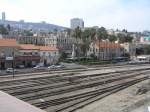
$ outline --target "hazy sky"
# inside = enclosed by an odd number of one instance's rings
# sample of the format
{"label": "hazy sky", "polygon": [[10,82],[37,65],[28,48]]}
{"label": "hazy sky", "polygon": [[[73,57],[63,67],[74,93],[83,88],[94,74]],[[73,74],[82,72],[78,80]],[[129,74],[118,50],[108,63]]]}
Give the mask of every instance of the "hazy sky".
{"label": "hazy sky", "polygon": [[55,24],[63,26],[70,27],[70,19],[75,17],[82,18],[85,22],[85,26],[103,26],[110,29],[112,28],[115,29],[120,28],[118,29],[123,29],[123,28],[127,29],[131,31],[135,31],[150,30],[150,0],[0,0],[0,13],[5,10],[6,14],[6,18],[9,20],[19,20],[23,19],[28,22],[36,22],[45,21],[49,23]]}

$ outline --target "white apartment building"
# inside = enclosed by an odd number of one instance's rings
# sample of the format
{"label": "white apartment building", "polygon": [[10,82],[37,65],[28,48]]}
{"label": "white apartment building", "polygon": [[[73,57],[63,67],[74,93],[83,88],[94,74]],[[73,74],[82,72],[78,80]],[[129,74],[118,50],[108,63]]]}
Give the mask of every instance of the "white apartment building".
{"label": "white apartment building", "polygon": [[59,50],[58,49],[54,47],[42,46],[38,46],[40,50],[40,56],[41,58],[40,63],[44,65],[48,65],[57,63],[59,59],[60,55],[59,54]]}
{"label": "white apartment building", "polygon": [[44,38],[46,37],[38,36],[19,36],[18,35],[17,40],[20,44],[29,44],[40,45],[44,45]]}
{"label": "white apartment building", "polygon": [[84,27],[84,23],[83,19],[76,18],[72,18],[74,19],[71,19],[71,24],[70,25],[71,29],[76,29],[74,28],[80,27],[83,31]]}
{"label": "white apartment building", "polygon": [[8,39],[16,39],[16,41],[20,44],[28,44],[41,45],[45,45],[45,44],[44,41],[45,43],[44,38],[47,36],[45,35],[37,35],[31,36],[17,35],[1,35],[1,38]]}

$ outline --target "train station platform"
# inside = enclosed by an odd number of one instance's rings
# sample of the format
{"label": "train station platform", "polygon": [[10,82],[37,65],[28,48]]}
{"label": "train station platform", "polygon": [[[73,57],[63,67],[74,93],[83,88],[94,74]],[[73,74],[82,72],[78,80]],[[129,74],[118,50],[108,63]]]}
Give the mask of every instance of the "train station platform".
{"label": "train station platform", "polygon": [[46,112],[42,110],[31,105],[16,98],[8,94],[1,91],[0,92],[0,112]]}

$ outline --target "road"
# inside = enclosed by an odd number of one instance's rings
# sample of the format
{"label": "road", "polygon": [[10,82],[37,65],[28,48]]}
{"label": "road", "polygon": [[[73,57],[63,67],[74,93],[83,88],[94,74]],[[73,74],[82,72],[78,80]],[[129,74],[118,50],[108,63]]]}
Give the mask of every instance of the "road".
{"label": "road", "polygon": [[[39,69],[30,68],[16,69],[18,71],[14,74],[19,74],[28,73],[32,73],[43,72],[47,72],[48,70],[48,68],[46,67],[42,67]],[[73,63],[67,64],[68,63],[63,63],[64,66],[65,64],[65,68],[62,69],[73,69],[82,68],[86,68],[86,66],[78,65]],[[6,70],[1,70],[0,74],[1,76],[6,75],[12,75],[12,73],[6,73]],[[56,69],[55,68],[55,70],[56,70]],[[60,68],[60,70],[61,70],[61,69]]]}
{"label": "road", "polygon": [[[128,65],[125,63],[114,64],[102,65],[87,65],[89,66],[80,65],[73,63],[63,63],[64,66],[65,64],[65,68],[59,69],[55,69],[49,71],[53,71],[67,70],[78,69],[94,68],[100,67],[102,68],[105,67],[103,68],[107,67],[105,68],[109,67],[108,68],[115,66],[136,66],[134,65]],[[32,73],[47,72],[50,70],[47,70],[49,69],[47,67],[43,67],[39,69],[30,68],[16,69],[18,71],[14,74],[19,74]],[[0,72],[0,76],[11,75],[13,74],[11,73],[6,73],[6,70],[1,70]],[[143,65],[148,65],[146,64],[140,64]],[[136,65],[139,66],[141,65]]]}

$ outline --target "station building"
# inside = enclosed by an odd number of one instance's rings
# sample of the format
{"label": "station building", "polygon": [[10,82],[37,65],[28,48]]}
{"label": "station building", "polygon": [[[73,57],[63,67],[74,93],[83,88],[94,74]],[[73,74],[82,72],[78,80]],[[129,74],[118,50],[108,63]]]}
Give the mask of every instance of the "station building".
{"label": "station building", "polygon": [[119,57],[124,53],[124,49],[122,48],[120,44],[116,43],[108,42],[99,42],[101,43],[97,42],[92,42],[90,45],[90,47],[88,53],[89,56],[92,54],[96,56],[98,58],[102,60],[108,60],[113,59],[117,57]]}
{"label": "station building", "polygon": [[32,67],[40,63],[41,64],[44,66],[49,65],[55,63],[59,60],[59,50],[57,48],[45,46],[39,46],[31,44],[18,44],[15,39],[0,39],[0,69],[12,68],[13,66],[18,67],[20,65],[24,65],[26,67]]}

